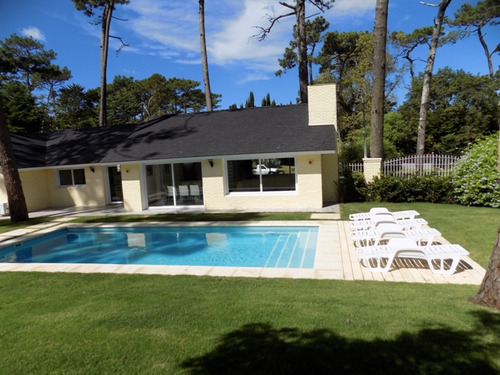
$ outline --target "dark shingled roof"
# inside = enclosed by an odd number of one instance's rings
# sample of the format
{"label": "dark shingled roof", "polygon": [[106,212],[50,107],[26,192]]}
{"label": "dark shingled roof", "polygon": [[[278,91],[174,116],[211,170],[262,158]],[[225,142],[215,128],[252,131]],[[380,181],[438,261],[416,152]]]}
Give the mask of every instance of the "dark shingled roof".
{"label": "dark shingled roof", "polygon": [[308,108],[306,104],[288,106],[251,108],[243,110],[230,110],[184,114],[166,116],[140,125],[123,125],[109,127],[59,131],[47,134],[31,134],[27,135],[11,134],[12,143],[19,168],[107,163],[122,163],[130,161],[193,158],[206,158],[220,156],[233,156],[249,154],[295,153],[306,152],[335,152],[335,135],[333,126],[308,126]]}

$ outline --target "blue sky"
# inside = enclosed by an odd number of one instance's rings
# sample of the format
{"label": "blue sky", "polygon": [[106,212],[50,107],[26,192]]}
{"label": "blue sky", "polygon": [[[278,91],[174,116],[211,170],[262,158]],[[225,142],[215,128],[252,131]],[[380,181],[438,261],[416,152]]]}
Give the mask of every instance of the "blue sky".
{"label": "blue sky", "polygon": [[[279,104],[295,103],[298,89],[297,72],[293,69],[280,78],[273,73],[279,69],[278,61],[291,39],[293,19],[289,18],[278,23],[263,43],[252,37],[258,32],[255,27],[268,25],[266,15],[283,13],[286,9],[275,0],[209,0],[205,3],[208,56],[212,92],[222,94],[221,110],[232,104],[244,104],[251,90],[258,106],[267,93]],[[108,83],[117,75],[131,76],[137,79],[144,79],[157,72],[168,78],[175,77],[197,80],[202,84],[198,21],[198,0],[131,0],[130,5],[118,6],[114,15],[127,21],[113,20],[111,33],[122,38],[130,46],[117,55],[118,41],[112,39],[108,64]],[[0,0],[0,40],[4,39],[14,33],[23,36],[32,36],[57,53],[57,64],[68,67],[72,72],[71,82],[91,89],[99,86],[100,59],[99,55],[100,27],[89,23],[90,19],[75,9],[71,0]],[[336,0],[334,7],[323,15],[330,23],[330,30],[347,31],[373,30],[375,0]],[[477,37],[472,36],[454,45],[447,46],[438,50],[434,71],[445,66],[478,74],[487,74],[487,62]],[[391,31],[402,30],[410,32],[417,28],[431,25],[438,9],[420,4],[418,0],[390,0],[388,25]],[[489,27],[486,31],[486,39],[491,49],[500,41],[500,27]],[[447,11],[449,17],[465,2],[476,5],[477,1],[453,0]],[[422,48],[419,52],[421,58],[426,59],[427,50]],[[494,65],[497,70],[500,59],[497,54],[494,58]],[[423,71],[424,63],[417,63],[417,71]],[[405,91],[402,87],[398,92],[400,102]]]}

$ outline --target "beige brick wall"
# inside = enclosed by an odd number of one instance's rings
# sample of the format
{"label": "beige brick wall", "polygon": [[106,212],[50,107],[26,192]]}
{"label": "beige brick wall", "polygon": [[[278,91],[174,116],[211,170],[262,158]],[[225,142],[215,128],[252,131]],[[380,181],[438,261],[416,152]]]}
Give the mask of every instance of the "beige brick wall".
{"label": "beige brick wall", "polygon": [[332,84],[326,85],[318,85],[308,86],[308,101],[309,125],[334,125],[337,130],[337,110],[336,89],[336,85]]}
{"label": "beige brick wall", "polygon": [[122,184],[124,208],[128,211],[140,211],[145,209],[145,204],[143,196],[143,188],[141,182],[141,176],[142,172],[139,164],[121,164],[121,170]]}
{"label": "beige brick wall", "polygon": [[[43,209],[50,206],[49,189],[49,182],[51,182],[49,178],[52,174],[51,171],[45,170],[35,170],[31,171],[19,171],[19,173],[28,210],[31,211]],[[7,203],[8,201],[3,175],[0,173],[0,203]]]}
{"label": "beige brick wall", "polygon": [[323,198],[325,202],[333,202],[337,203],[339,201],[338,184],[338,154],[323,154],[322,157],[322,174],[323,194]]}
{"label": "beige brick wall", "polygon": [[[202,170],[203,196],[205,208],[209,210],[219,210],[224,199],[224,182],[223,178],[224,172],[222,159],[212,159],[214,160],[202,160]],[[214,164],[210,166],[210,161]]]}
{"label": "beige brick wall", "polygon": [[322,159],[320,155],[301,155],[296,158],[297,178],[297,191],[284,193],[248,193],[226,194],[226,188],[224,184],[224,175],[225,161],[221,159],[213,160],[214,165],[212,168],[207,161],[202,161],[204,199],[205,209],[211,210],[253,211],[268,210],[284,210],[291,209],[300,210],[317,209],[323,207],[323,189],[321,172],[322,166]]}
{"label": "beige brick wall", "polygon": [[[48,170],[47,173],[48,174],[46,186],[48,187],[49,201],[49,207],[89,206],[101,206],[106,204],[105,185],[105,175],[102,167],[95,167],[92,173],[89,167],[84,167],[86,183],[84,186],[58,187],[57,170]],[[23,189],[25,184],[23,183]]]}
{"label": "beige brick wall", "polygon": [[[19,171],[28,210],[32,211],[44,209],[51,207],[92,206],[101,206],[106,204],[105,175],[102,167],[95,167],[93,174],[89,167],[85,167],[86,186],[58,187],[58,181],[57,170],[53,169],[39,170],[23,170]],[[0,203],[7,202],[7,197],[2,175],[0,175]]]}

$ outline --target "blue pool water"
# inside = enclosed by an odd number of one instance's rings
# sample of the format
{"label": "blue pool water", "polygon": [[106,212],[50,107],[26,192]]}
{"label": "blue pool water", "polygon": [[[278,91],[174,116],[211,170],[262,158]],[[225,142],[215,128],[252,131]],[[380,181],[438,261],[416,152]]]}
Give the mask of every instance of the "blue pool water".
{"label": "blue pool water", "polygon": [[117,264],[171,265],[254,267],[297,268],[313,268],[315,256],[318,227],[219,227],[207,226],[205,227],[165,227],[105,228],[75,228],[65,229],[5,248],[0,249],[0,262],[23,263],[84,263]]}

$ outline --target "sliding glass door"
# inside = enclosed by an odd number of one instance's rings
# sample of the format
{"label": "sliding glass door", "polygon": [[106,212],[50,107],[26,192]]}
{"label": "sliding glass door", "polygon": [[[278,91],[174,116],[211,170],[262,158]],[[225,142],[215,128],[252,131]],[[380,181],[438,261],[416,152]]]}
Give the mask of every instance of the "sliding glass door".
{"label": "sliding glass door", "polygon": [[158,164],[146,165],[146,181],[149,207],[164,206],[203,205],[201,166],[200,162],[192,163]]}

